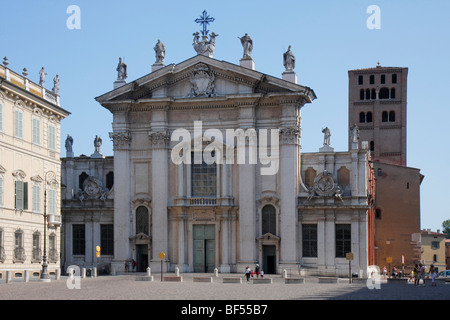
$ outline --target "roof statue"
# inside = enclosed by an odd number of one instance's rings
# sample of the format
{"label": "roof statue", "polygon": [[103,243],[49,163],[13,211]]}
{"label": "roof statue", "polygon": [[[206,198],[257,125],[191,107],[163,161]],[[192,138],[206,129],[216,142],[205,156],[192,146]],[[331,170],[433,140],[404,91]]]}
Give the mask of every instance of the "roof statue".
{"label": "roof statue", "polygon": [[238,37],[240,40],[244,50],[243,57],[243,59],[251,59],[251,55],[253,48],[253,42],[250,36],[246,33],[245,34],[242,38]]}
{"label": "roof statue", "polygon": [[158,41],[155,46],[154,48],[156,59],[156,64],[164,64],[165,54],[165,46],[158,38]]}
{"label": "roof statue", "polygon": [[127,66],[126,64],[122,62],[122,58],[120,56],[119,58],[119,62],[117,67],[116,70],[118,73],[117,80],[125,80],[127,77],[128,76],[127,71]]}
{"label": "roof statue", "polygon": [[283,63],[286,69],[286,71],[291,72],[292,72],[295,67],[295,57],[292,52],[291,50],[291,46],[289,45],[288,49],[283,55]]}

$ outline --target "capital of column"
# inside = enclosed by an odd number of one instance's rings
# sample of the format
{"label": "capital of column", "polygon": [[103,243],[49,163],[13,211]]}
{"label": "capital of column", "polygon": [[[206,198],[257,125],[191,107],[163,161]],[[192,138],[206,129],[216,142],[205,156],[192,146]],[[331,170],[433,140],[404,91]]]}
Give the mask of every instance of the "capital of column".
{"label": "capital of column", "polygon": [[114,132],[110,132],[109,135],[110,139],[113,141],[113,145],[114,149],[123,149],[130,145],[131,141],[131,135],[130,131],[126,130],[128,131]]}
{"label": "capital of column", "polygon": [[298,144],[301,134],[301,129],[297,127],[288,127],[284,128],[280,128],[279,130],[280,136],[280,140],[281,144]]}
{"label": "capital of column", "polygon": [[152,147],[156,149],[159,148],[166,148],[168,147],[168,143],[170,140],[170,135],[166,130],[163,130],[159,131],[150,131],[149,133],[149,137],[151,141]]}

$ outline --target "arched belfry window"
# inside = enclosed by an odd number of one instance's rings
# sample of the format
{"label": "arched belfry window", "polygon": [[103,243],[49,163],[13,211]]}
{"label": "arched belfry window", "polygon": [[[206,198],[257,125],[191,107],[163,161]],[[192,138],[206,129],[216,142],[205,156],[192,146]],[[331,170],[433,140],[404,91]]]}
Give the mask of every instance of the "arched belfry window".
{"label": "arched belfry window", "polygon": [[270,233],[275,235],[276,233],[276,210],[274,206],[272,205],[265,205],[262,209],[262,234]]}
{"label": "arched belfry window", "polygon": [[143,233],[148,235],[149,233],[149,213],[148,209],[144,206],[139,206],[136,210],[136,234]]}
{"label": "arched belfry window", "polygon": [[389,114],[389,122],[395,122],[395,113],[394,111],[390,111]]}

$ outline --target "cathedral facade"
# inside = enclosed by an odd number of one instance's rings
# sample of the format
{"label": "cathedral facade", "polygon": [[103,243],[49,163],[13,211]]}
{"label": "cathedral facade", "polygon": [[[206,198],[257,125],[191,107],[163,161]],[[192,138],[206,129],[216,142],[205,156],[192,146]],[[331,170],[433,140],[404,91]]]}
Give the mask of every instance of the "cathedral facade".
{"label": "cathedral facade", "polygon": [[[367,142],[360,147],[356,141],[347,152],[335,152],[324,130],[324,146],[314,153],[302,154],[300,149],[301,137],[301,110],[316,99],[313,89],[298,84],[294,69],[295,58],[290,50],[284,54],[285,71],[280,79],[256,71],[251,56],[252,45],[246,37],[241,38],[245,54],[238,65],[212,58],[214,39],[212,34],[210,40],[193,38],[197,55],[179,64],[164,65],[164,48],[159,44],[155,49],[157,59],[150,73],[127,84],[124,75],[125,66],[119,62],[118,77],[113,90],[95,99],[113,114],[111,138],[114,144],[113,255],[111,261],[111,271],[123,272],[128,259],[137,261],[137,271],[144,271],[147,266],[155,270],[193,272],[243,272],[246,266],[259,264],[266,273],[280,273],[284,270],[293,275],[305,268],[333,275],[348,275],[349,253],[354,254],[351,261],[352,269],[363,277],[373,259],[371,244],[373,233],[372,215],[373,183]],[[356,127],[353,139],[358,139]]]}

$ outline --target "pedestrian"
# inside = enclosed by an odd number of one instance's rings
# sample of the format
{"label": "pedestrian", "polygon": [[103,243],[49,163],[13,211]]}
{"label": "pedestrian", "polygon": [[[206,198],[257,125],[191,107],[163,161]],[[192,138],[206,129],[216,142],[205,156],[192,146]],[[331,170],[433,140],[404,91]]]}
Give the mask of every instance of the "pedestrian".
{"label": "pedestrian", "polygon": [[136,262],[133,258],[132,263],[132,271],[135,272]]}
{"label": "pedestrian", "polygon": [[387,270],[386,266],[383,266],[382,270],[383,274],[383,277],[386,278]]}
{"label": "pedestrian", "polygon": [[417,286],[418,286],[419,282],[419,269],[418,264],[415,264],[415,266],[413,270],[414,274],[414,285]]}
{"label": "pedestrian", "polygon": [[435,282],[436,273],[435,268],[433,264],[430,265],[429,273],[431,277],[432,281],[431,286],[436,286],[436,280]]}
{"label": "pedestrian", "polygon": [[[425,267],[421,264],[419,264],[419,282],[420,281],[421,278],[423,283],[422,286],[425,286]],[[419,283],[418,281],[418,285]]]}
{"label": "pedestrian", "polygon": [[260,271],[261,278],[263,278],[264,274],[263,270]]}
{"label": "pedestrian", "polygon": [[247,283],[250,279],[251,272],[252,272],[250,268],[248,267],[250,266],[247,266],[245,272],[246,277],[247,281]]}
{"label": "pedestrian", "polygon": [[129,272],[129,262],[127,259],[125,262],[125,272]]}
{"label": "pedestrian", "polygon": [[257,279],[258,278],[259,278],[260,271],[260,267],[259,264],[256,264],[255,271]]}

